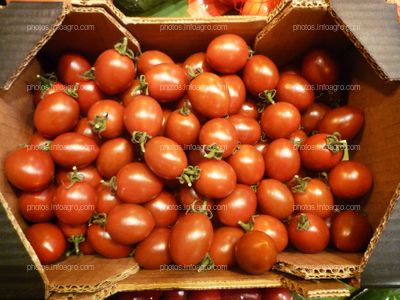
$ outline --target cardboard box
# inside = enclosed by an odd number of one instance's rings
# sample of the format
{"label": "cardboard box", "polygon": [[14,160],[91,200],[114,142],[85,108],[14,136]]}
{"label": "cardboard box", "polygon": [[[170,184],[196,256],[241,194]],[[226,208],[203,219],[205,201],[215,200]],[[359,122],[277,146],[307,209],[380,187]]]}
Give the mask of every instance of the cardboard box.
{"label": "cardboard box", "polygon": [[[101,299],[119,291],[180,288],[193,289],[287,286],[308,297],[350,295],[345,286],[334,279],[359,279],[399,197],[400,165],[398,158],[400,128],[398,118],[400,110],[400,83],[390,81],[400,79],[399,39],[392,34],[397,31],[391,26],[380,28],[381,45],[376,45],[373,38],[362,29],[365,25],[376,37],[378,20],[367,19],[355,10],[355,1],[335,0],[330,4],[324,0],[304,1],[284,1],[269,17],[218,17],[210,19],[145,18],[126,17],[107,0],[79,1],[72,0],[70,4],[52,3],[12,3],[6,8],[0,9],[0,35],[4,46],[0,49],[2,57],[0,83],[4,90],[0,92],[0,136],[2,143],[0,150],[0,161],[18,144],[26,142],[32,132],[33,101],[26,84],[35,83],[35,76],[54,62],[64,50],[78,50],[92,59],[102,51],[110,47],[123,36],[128,36],[131,49],[161,49],[179,61],[192,52],[203,50],[212,38],[226,32],[236,33],[244,37],[255,50],[270,57],[281,66],[299,57],[308,49],[315,46],[327,47],[345,62],[344,74],[351,79],[351,84],[360,86],[358,90],[349,91],[347,97],[349,103],[364,109],[366,117],[365,129],[355,143],[360,143],[360,149],[353,157],[367,165],[373,172],[375,181],[373,189],[363,207],[376,231],[365,253],[346,254],[331,250],[311,255],[288,251],[280,254],[274,271],[258,276],[245,275],[238,270],[200,273],[185,271],[140,271],[133,258],[107,259],[96,256],[71,257],[57,264],[43,268],[23,233],[27,225],[17,212],[15,192],[0,171],[0,219],[1,249],[11,249],[1,253],[6,273],[18,278],[15,288],[19,296],[40,294],[49,299]],[[27,25],[49,25],[48,30],[28,32]],[[67,30],[91,25],[95,25],[95,30]],[[378,0],[367,0],[368,5],[376,4]],[[40,282],[44,284],[33,285],[28,282]]]}

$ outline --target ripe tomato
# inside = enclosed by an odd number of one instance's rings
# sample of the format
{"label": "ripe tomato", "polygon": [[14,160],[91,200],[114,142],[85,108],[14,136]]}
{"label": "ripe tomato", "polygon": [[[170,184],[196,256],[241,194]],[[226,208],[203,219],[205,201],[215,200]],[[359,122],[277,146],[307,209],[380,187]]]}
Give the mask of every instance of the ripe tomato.
{"label": "ripe tomato", "polygon": [[194,291],[190,291],[188,300],[189,299],[192,300],[222,300],[220,291],[218,290],[192,290]]}
{"label": "ripe tomato", "polygon": [[258,206],[262,213],[270,215],[277,218],[281,220],[289,217],[292,213],[294,209],[294,199],[292,194],[287,186],[281,182],[277,180],[273,179],[266,179],[261,181],[259,185],[257,190],[257,194]]}
{"label": "ripe tomato", "polygon": [[311,254],[320,252],[324,250],[327,246],[329,242],[329,236],[330,236],[328,227],[323,219],[313,214],[309,213],[302,213],[298,214],[291,219],[288,226],[289,237],[292,245],[301,252]]}
{"label": "ripe tomato", "polygon": [[8,154],[4,163],[4,171],[7,178],[14,186],[21,190],[30,192],[43,190],[46,187],[51,183],[54,172],[54,164],[48,152],[40,150],[34,149],[33,150],[28,147],[24,147],[15,150]]}
{"label": "ripe tomato", "polygon": [[123,117],[124,113],[124,107],[116,101],[112,100],[103,100],[95,103],[91,106],[88,112],[88,118],[89,122],[92,126],[93,132],[97,133],[100,137],[109,139],[111,138],[115,138],[121,135],[124,129]]}
{"label": "ripe tomato", "polygon": [[266,107],[261,117],[261,124],[262,128],[266,135],[272,139],[283,138],[288,138],[290,134],[299,128],[301,120],[301,116],[298,110],[295,106],[290,103],[286,102],[277,102]]}
{"label": "ripe tomato", "polygon": [[93,132],[92,127],[89,123],[88,119],[85,117],[86,118],[81,118],[78,123],[73,130],[73,131],[77,133],[85,136],[93,140],[97,143],[101,142],[100,141],[100,139],[98,135]]}
{"label": "ripe tomato", "polygon": [[225,198],[221,199],[218,203],[220,208],[217,212],[218,220],[223,224],[227,226],[238,226],[240,222],[247,222],[256,211],[257,205],[257,200],[256,193],[248,185],[237,184],[235,188],[231,194]]}
{"label": "ripe tomato", "polygon": [[39,133],[38,132],[34,132],[31,137],[28,144],[31,146],[34,146],[38,148],[39,149],[45,149],[47,150],[49,148],[51,141],[48,139],[44,137]]}
{"label": "ripe tomato", "polygon": [[298,75],[288,74],[282,74],[276,88],[277,94],[277,100],[290,103],[294,105],[299,111],[305,111],[314,101],[314,93],[311,84],[307,82],[304,78]]}
{"label": "ripe tomato", "polygon": [[329,187],[325,183],[318,179],[310,178],[309,177],[303,178],[297,176],[293,179],[295,184],[292,188],[293,193],[296,207],[296,210],[303,213],[311,213],[316,215],[324,219],[332,215],[333,211],[334,199]]}
{"label": "ripe tomato", "polygon": [[299,129],[290,134],[289,139],[289,140],[293,142],[295,146],[299,146],[306,140],[308,136],[307,135],[303,130]]}
{"label": "ripe tomato", "polygon": [[349,140],[353,139],[361,129],[364,123],[364,112],[360,109],[356,107],[350,106],[343,106],[331,110],[327,112],[319,123],[317,128],[319,132],[323,133],[332,134],[335,132],[339,132],[342,139]]}
{"label": "ripe tomato", "polygon": [[170,192],[162,191],[157,197],[150,201],[143,206],[148,209],[151,213],[153,217],[155,222],[155,226],[160,227],[167,227],[173,225],[176,221],[178,217],[178,207],[177,202],[175,198]]}
{"label": "ripe tomato", "polygon": [[87,239],[86,237],[85,240],[79,244],[79,248],[80,252],[84,255],[92,255],[96,253],[93,247]]}
{"label": "ripe tomato", "polygon": [[83,182],[76,182],[71,186],[67,186],[61,185],[57,187],[53,200],[53,209],[58,219],[62,222],[71,225],[79,225],[87,222],[91,217],[95,211],[97,201],[97,197],[95,189],[87,183]]}
{"label": "ripe tomato", "polygon": [[338,198],[347,200],[354,199],[361,197],[367,193],[371,188],[373,183],[373,179],[371,171],[364,165],[358,162],[354,161],[342,161],[335,166],[329,173],[328,177],[329,185],[331,189],[333,194]]}
{"label": "ripe tomato", "polygon": [[135,163],[130,163],[120,169],[116,177],[117,185],[117,196],[122,200],[126,202],[135,203],[143,203],[155,198],[163,189],[163,181],[153,173],[151,171],[144,163],[134,162]]}
{"label": "ripe tomato", "polygon": [[205,201],[207,201],[210,210],[212,205],[212,200],[208,199],[207,199],[203,196],[197,193],[195,189],[193,187],[189,187],[185,185],[181,185],[179,188],[179,194],[178,192],[180,202],[183,206],[183,210],[185,210],[189,209],[194,201],[198,201],[196,206],[201,206],[201,204]]}
{"label": "ripe tomato", "polygon": [[214,263],[218,266],[223,266],[230,267],[235,265],[235,246],[238,240],[243,236],[244,232],[240,229],[236,227],[221,227],[214,231],[213,241],[210,248],[209,252],[210,256]]}
{"label": "ripe tomato", "polygon": [[181,265],[192,265],[200,263],[210,249],[213,238],[213,230],[212,223],[205,214],[192,212],[181,216],[172,228],[169,243],[170,254],[174,263]]}
{"label": "ripe tomato", "polygon": [[91,69],[91,65],[87,59],[83,56],[77,53],[70,53],[66,53],[61,56],[58,61],[57,72],[59,79],[65,84],[70,85],[74,84],[78,82],[84,81],[83,74]]}
{"label": "ripe tomato", "polygon": [[232,167],[236,173],[238,182],[243,184],[252,185],[257,183],[263,178],[265,171],[265,165],[264,160],[262,154],[254,146],[250,145],[240,145],[240,149],[228,158],[228,162]]}
{"label": "ripe tomato", "polygon": [[125,139],[120,137],[113,139],[107,141],[101,145],[98,157],[97,156],[96,166],[99,173],[102,177],[108,179],[116,175],[121,168],[134,160],[134,147],[132,143]]}
{"label": "ripe tomato", "polygon": [[262,300],[261,297],[261,291],[260,289],[252,288],[249,288],[245,289],[229,289],[221,290],[221,299],[226,300]]}
{"label": "ripe tomato", "polygon": [[192,150],[189,151],[188,156],[189,161],[191,165],[198,165],[200,162],[209,160],[205,157],[206,153],[204,148],[200,146],[194,146]]}
{"label": "ripe tomato", "polygon": [[249,144],[254,145],[260,140],[261,136],[261,129],[260,125],[256,120],[252,118],[246,117],[240,114],[232,115],[227,120],[232,123],[235,128],[237,133],[239,142],[242,144]]}
{"label": "ripe tomato", "polygon": [[133,251],[133,247],[129,245],[123,245],[116,242],[112,239],[110,235],[105,228],[97,224],[92,224],[88,229],[87,233],[87,237],[89,242],[97,253],[105,257],[110,258],[121,258],[126,257]]}
{"label": "ripe tomato", "polygon": [[314,130],[316,130],[319,123],[330,109],[329,107],[322,103],[315,102],[309,106],[306,111],[302,114],[301,121],[301,127],[302,125],[304,131],[308,134],[312,132]]}
{"label": "ripe tomato", "polygon": [[264,154],[265,166],[266,173],[268,177],[282,181],[286,181],[291,179],[299,172],[301,163],[300,159],[300,155],[294,144],[290,141],[286,139],[278,139],[270,143],[267,148]]}
{"label": "ripe tomato", "polygon": [[52,200],[54,196],[55,188],[54,186],[49,186],[49,187],[39,192],[22,192],[19,197],[18,204],[19,211],[24,218],[28,221],[33,222],[48,222],[54,217],[54,213],[52,209]]}
{"label": "ripe tomato", "polygon": [[127,47],[128,42],[127,38],[124,38],[121,43],[117,43],[114,47],[114,49],[109,49],[101,53],[98,57],[94,65],[94,75],[96,83],[102,91],[109,95],[113,95],[121,93],[129,87],[135,76],[135,66],[133,60],[133,53]]}
{"label": "ripe tomato", "polygon": [[248,59],[249,48],[245,40],[241,37],[235,34],[223,34],[213,39],[210,43],[207,48],[206,55],[207,61],[212,68],[217,71],[221,73],[227,74],[231,74],[235,73],[239,71],[245,66]]}
{"label": "ripe tomato", "polygon": [[64,223],[60,221],[58,221],[57,224],[58,226],[66,237],[68,238],[75,237],[82,235],[83,236],[86,234],[87,230],[87,224],[83,223],[83,224],[76,225],[72,225]]}
{"label": "ripe tomato", "polygon": [[226,197],[233,192],[236,186],[236,176],[235,172],[231,166],[225,161],[214,160],[201,161],[198,166],[200,169],[200,177],[194,184],[195,189],[201,194],[207,197],[212,198],[222,198]]}
{"label": "ripe tomato", "polygon": [[172,261],[169,252],[168,246],[171,230],[167,228],[155,228],[148,237],[141,241],[137,246],[135,252],[135,259],[139,266],[145,269],[156,269],[160,270],[160,266],[171,264]]}
{"label": "ripe tomato", "polygon": [[131,133],[136,132],[134,131],[144,132],[151,136],[156,136],[160,131],[162,127],[163,112],[159,103],[151,97],[142,95],[137,95],[134,99],[125,109],[123,118],[126,129]]}
{"label": "ripe tomato", "polygon": [[50,264],[55,262],[59,260],[63,255],[67,245],[63,234],[59,228],[55,225],[50,223],[40,223],[29,226],[25,232],[26,237],[30,243],[39,259],[42,264]]}
{"label": "ripe tomato", "polygon": [[113,209],[116,205],[121,204],[122,204],[122,201],[117,197],[115,192],[113,191],[111,187],[106,184],[102,184],[98,186],[96,190],[97,194],[97,199],[96,212],[99,213],[104,213],[106,214]]}
{"label": "ripe tomato", "polygon": [[302,73],[306,80],[312,84],[319,85],[331,85],[337,83],[339,74],[338,66],[332,57],[325,50],[316,49],[311,51],[303,58],[302,65]]}
{"label": "ripe tomato", "polygon": [[77,176],[81,177],[82,181],[87,183],[91,185],[92,187],[96,188],[100,183],[102,179],[95,166],[90,166],[86,167],[78,170],[77,168],[72,168],[72,171],[67,169],[59,169],[56,174],[56,181],[57,185],[64,185],[68,186],[70,182],[71,178],[71,176]]}
{"label": "ripe tomato", "polygon": [[200,130],[200,123],[198,119],[195,114],[191,112],[189,108],[183,106],[183,108],[176,110],[170,114],[166,122],[165,129],[165,136],[173,140],[181,145],[187,145],[194,144],[197,140]]}
{"label": "ripe tomato", "polygon": [[300,147],[300,151],[301,161],[303,166],[311,170],[317,171],[321,171],[330,169],[336,165],[341,161],[343,154],[343,150],[340,149],[340,142],[338,138],[334,135],[322,134],[316,134],[307,138]]}
{"label": "ripe tomato", "polygon": [[236,260],[241,269],[248,273],[253,274],[261,274],[266,272],[270,270],[276,262],[277,250],[273,239],[263,232],[259,231],[251,231],[244,234],[239,240],[236,245],[235,252]]}
{"label": "ripe tomato", "polygon": [[279,72],[277,67],[272,60],[265,56],[261,55],[254,55],[246,64],[243,71],[243,80],[248,91],[252,94],[256,96],[262,92],[274,89],[277,85],[279,80]]}
{"label": "ripe tomato", "polygon": [[79,105],[80,109],[80,113],[83,115],[87,115],[88,112],[91,106],[98,101],[99,101],[105,98],[104,94],[101,91],[95,83],[94,81],[87,81],[85,82],[79,82],[79,84],[77,92],[78,98],[77,96],[77,101]]}
{"label": "ripe tomato", "polygon": [[206,53],[202,52],[198,52],[193,54],[186,58],[186,59],[183,63],[184,68],[185,68],[190,72],[198,73],[201,72],[213,72],[212,68],[211,68],[207,62],[206,55]]}
{"label": "ripe tomato", "polygon": [[99,152],[99,148],[95,141],[83,135],[73,132],[68,133],[64,133],[58,136],[52,143],[50,151],[51,156],[56,164],[62,167],[67,168],[71,168],[75,166],[79,169],[89,165],[97,158]]}
{"label": "ripe tomato", "polygon": [[170,102],[178,101],[184,96],[186,92],[186,88],[188,81],[185,70],[181,67],[173,63],[164,63],[155,66],[148,70],[145,74],[145,79],[147,83],[148,94],[159,102],[163,103]]}
{"label": "ripe tomato", "polygon": [[137,88],[140,84],[140,80],[138,79],[134,79],[129,88],[122,93],[120,97],[122,101],[122,104],[126,107],[134,100],[136,96],[144,94],[143,93],[143,91]]}
{"label": "ripe tomato", "polygon": [[288,233],[285,225],[278,219],[272,216],[266,215],[255,215],[250,222],[249,225],[245,224],[241,224],[244,229],[249,229],[255,231],[261,231],[265,233],[272,238],[275,244],[278,253],[282,252],[287,246],[288,242]]}
{"label": "ripe tomato", "polygon": [[145,147],[144,158],[147,164],[152,171],[158,176],[165,179],[174,179],[182,174],[182,173],[188,164],[185,152],[184,152],[179,144],[172,140],[165,137],[159,136],[153,138],[146,143]]}
{"label": "ripe tomato", "polygon": [[189,99],[194,109],[201,114],[209,118],[220,118],[225,116],[229,113],[230,101],[229,91],[223,79],[217,75],[207,72],[203,72],[191,81],[188,90]]}
{"label": "ripe tomato", "polygon": [[67,87],[62,84],[63,83],[57,82],[57,78],[53,75],[55,74],[49,73],[51,74],[48,74],[44,76],[38,75],[39,80],[38,83],[38,89],[35,90],[34,97],[34,102],[35,106],[37,106],[41,100],[50,95],[53,94],[62,92],[63,94],[67,89]]}
{"label": "ripe tomato", "polygon": [[164,300],[187,300],[189,292],[184,290],[167,290],[163,292],[163,294]]}
{"label": "ripe tomato", "polygon": [[221,118],[216,118],[210,120],[204,124],[200,130],[199,139],[199,143],[204,146],[207,152],[207,157],[219,159],[227,157],[231,155],[235,149],[237,145],[238,141],[238,136],[234,126],[228,120]]}
{"label": "ripe tomato", "polygon": [[246,0],[248,1],[244,1],[244,3],[243,7],[240,12],[241,15],[253,15],[266,16],[282,1],[278,0]]}
{"label": "ripe tomato", "polygon": [[79,118],[79,105],[73,98],[63,93],[56,93],[46,97],[40,101],[34,113],[34,125],[38,132],[45,137],[54,137],[65,132],[72,130],[77,123]]}
{"label": "ripe tomato", "polygon": [[245,101],[246,97],[246,89],[243,80],[238,76],[233,74],[231,75],[227,75],[221,76],[226,85],[227,86],[230,97],[230,104],[228,112],[229,115],[238,113],[240,109]]}
{"label": "ripe tomato", "polygon": [[258,109],[255,103],[251,101],[248,100],[244,102],[239,111],[238,114],[242,115],[246,117],[252,118],[257,120],[259,116]]}
{"label": "ripe tomato", "polygon": [[121,244],[127,245],[139,242],[146,238],[151,232],[155,225],[154,218],[148,209],[136,204],[121,204],[116,206],[108,213],[107,218],[106,230],[107,230],[114,241]]}
{"label": "ripe tomato", "polygon": [[358,212],[352,211],[343,211],[333,218],[331,228],[332,241],[334,245],[339,251],[348,252],[360,252],[364,250],[367,246],[372,236],[373,231],[371,226],[368,221],[367,217]]}
{"label": "ripe tomato", "polygon": [[160,51],[154,50],[149,50],[144,52],[138,57],[137,64],[137,70],[139,74],[144,74],[152,68],[157,65],[165,63],[174,63],[172,59],[166,54]]}
{"label": "ripe tomato", "polygon": [[289,289],[285,288],[266,288],[268,289],[264,289],[262,295],[262,300],[293,300],[293,296]]}

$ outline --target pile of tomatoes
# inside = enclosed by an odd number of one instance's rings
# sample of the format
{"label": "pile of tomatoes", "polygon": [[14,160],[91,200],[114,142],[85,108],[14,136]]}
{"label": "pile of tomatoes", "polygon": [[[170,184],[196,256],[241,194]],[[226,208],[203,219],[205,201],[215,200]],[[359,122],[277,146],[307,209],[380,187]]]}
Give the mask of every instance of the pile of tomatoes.
{"label": "pile of tomatoes", "polygon": [[136,56],[127,46],[127,38],[98,56],[93,65],[81,54],[65,53],[58,61],[57,75],[40,76],[41,89],[35,93],[34,133],[27,145],[10,153],[5,160],[5,173],[11,184],[20,190],[18,206],[23,217],[31,224],[25,233],[42,264],[54,263],[62,257],[70,244],[67,254],[99,254],[110,259],[133,255],[141,268],[154,269],[169,265],[194,266],[201,270],[222,266],[229,268],[237,264],[247,273],[260,274],[270,270],[277,260],[277,254],[285,250],[289,244],[305,254],[322,252],[332,240],[332,246],[341,251],[354,252],[363,251],[371,238],[372,229],[365,215],[356,211],[336,211],[333,204],[353,204],[366,195],[372,187],[372,174],[365,165],[347,159],[346,144],[356,136],[363,127],[364,113],[358,108],[346,105],[332,108],[321,101],[323,97],[317,87],[333,85],[339,83],[339,66],[325,50],[312,50],[304,56],[301,66],[289,67],[280,71],[272,60],[263,55],[253,53],[244,39],[234,34],[224,34],[212,40],[205,51],[188,56],[182,63],[176,63],[166,54],[156,50],[146,51]]}

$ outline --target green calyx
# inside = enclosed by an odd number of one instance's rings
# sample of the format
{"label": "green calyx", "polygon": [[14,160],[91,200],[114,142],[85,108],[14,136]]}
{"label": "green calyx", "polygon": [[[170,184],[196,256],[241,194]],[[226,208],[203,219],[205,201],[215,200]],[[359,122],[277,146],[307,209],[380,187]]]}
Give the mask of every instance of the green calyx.
{"label": "green calyx", "polygon": [[68,242],[72,243],[73,246],[74,247],[66,252],[66,256],[71,256],[69,255],[75,254],[76,256],[80,256],[84,254],[80,251],[80,243],[84,242],[85,241],[85,237],[83,235],[79,235],[77,236],[72,236],[68,238]]}
{"label": "green calyx", "polygon": [[85,72],[81,75],[82,78],[86,80],[95,80],[94,69],[94,67],[91,68],[91,69]]}
{"label": "green calyx", "polygon": [[266,106],[271,105],[269,104],[274,104],[275,102],[274,98],[276,94],[276,90],[274,89],[270,90],[266,90],[258,94],[260,100],[257,104],[258,112],[261,113],[265,110]]}
{"label": "green calyx", "polygon": [[201,171],[199,167],[197,166],[190,166],[190,165],[184,169],[181,175],[176,178],[179,180],[180,184],[184,184],[186,183],[190,188],[193,184],[193,182],[194,182],[200,178]]}
{"label": "green calyx", "polygon": [[246,232],[249,232],[253,230],[254,228],[256,215],[253,215],[247,223],[240,221],[238,223],[241,228]]}
{"label": "green calyx", "polygon": [[[191,213],[197,213],[206,215],[210,220],[213,216],[213,215],[212,211],[207,208],[208,203],[207,200],[203,200],[197,199],[191,203],[190,207],[186,210],[186,214]],[[201,202],[201,205],[198,205],[199,202]]]}
{"label": "green calyx", "polygon": [[130,49],[128,47],[128,41],[127,37],[124,37],[121,42],[118,42],[118,43],[114,45],[114,48],[119,54],[127,56],[133,60],[135,59],[135,57],[134,52]]}
{"label": "green calyx", "polygon": [[81,172],[80,174],[76,166],[73,166],[72,171],[68,173],[68,176],[67,176],[70,182],[68,186],[65,186],[64,183],[62,183],[66,189],[70,189],[74,184],[78,182],[82,182],[84,180],[84,176]]}
{"label": "green calyx", "polygon": [[67,88],[65,91],[66,94],[76,99],[77,97],[78,99],[78,93],[77,93],[79,86],[79,84],[75,84],[73,88]]}
{"label": "green calyx", "polygon": [[224,150],[219,146],[216,143],[212,143],[214,144],[208,145],[205,148],[205,152],[204,157],[208,159],[214,159],[221,160],[224,153]]}
{"label": "green calyx", "polygon": [[91,218],[89,221],[89,225],[96,224],[97,224],[103,227],[106,225],[107,221],[107,215],[104,213],[95,213]]}
{"label": "green calyx", "polygon": [[341,140],[341,136],[339,132],[335,132],[331,135],[326,136],[326,145],[327,149],[331,151],[334,154],[336,154],[343,150],[343,155],[342,160],[345,161],[349,160],[349,158],[348,145],[346,140]]}
{"label": "green calyx", "polygon": [[193,79],[197,77],[198,76],[203,73],[203,69],[202,68],[198,68],[194,69],[190,66],[185,66],[185,67],[187,71],[187,73],[191,79]]}
{"label": "green calyx", "polygon": [[305,177],[303,178],[297,175],[296,174],[292,180],[293,184],[292,191],[294,193],[303,193],[306,191],[307,187],[308,184],[311,179],[310,177]]}
{"label": "green calyx", "polygon": [[102,116],[100,115],[96,115],[94,120],[92,120],[88,122],[90,126],[91,126],[94,133],[96,133],[101,139],[101,133],[106,130],[107,126],[108,113],[104,113],[104,115]]}
{"label": "green calyx", "polygon": [[139,84],[134,87],[131,92],[131,96],[134,96],[138,94],[142,94],[148,95],[149,93],[148,88],[148,84],[146,80],[145,75],[140,75],[139,80]]}
{"label": "green calyx", "polygon": [[209,254],[208,252],[200,263],[197,270],[199,272],[201,272],[214,269],[215,268],[215,264],[213,260]]}
{"label": "green calyx", "polygon": [[148,140],[152,138],[153,137],[145,132],[139,131],[134,131],[132,134],[131,141],[132,143],[141,145],[140,146],[141,152],[144,153],[145,151],[145,145]]}
{"label": "green calyx", "polygon": [[115,194],[117,190],[117,181],[116,176],[112,176],[114,177],[111,177],[109,181],[101,180],[100,183],[105,186],[110,188],[111,193]]}
{"label": "green calyx", "polygon": [[298,221],[297,219],[296,229],[300,231],[304,231],[308,230],[310,226],[310,222],[306,214],[300,214]]}
{"label": "green calyx", "polygon": [[188,101],[190,100],[185,100],[183,106],[179,109],[179,113],[184,116],[188,116],[191,112],[190,107],[189,109]]}
{"label": "green calyx", "polygon": [[57,82],[57,78],[54,72],[50,73],[47,73],[43,75],[37,75],[38,83],[40,90],[40,98],[43,99],[48,89],[49,89]]}

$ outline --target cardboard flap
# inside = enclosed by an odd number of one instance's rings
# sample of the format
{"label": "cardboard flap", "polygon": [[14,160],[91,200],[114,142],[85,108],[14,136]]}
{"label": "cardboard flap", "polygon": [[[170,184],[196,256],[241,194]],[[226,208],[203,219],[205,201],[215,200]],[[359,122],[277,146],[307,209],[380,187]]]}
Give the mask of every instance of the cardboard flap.
{"label": "cardboard flap", "polygon": [[387,3],[383,0],[331,0],[331,12],[336,18],[339,23],[345,24],[344,31],[362,53],[363,55],[380,75],[383,79],[392,80],[400,80],[400,26],[397,20],[396,6]]}
{"label": "cardboard flap", "polygon": [[64,17],[64,10],[62,2],[12,2],[5,8],[0,10],[0,57],[3,57],[0,61],[0,88],[8,89],[19,73],[31,60],[36,54],[39,49],[38,44],[42,44],[50,38]]}

